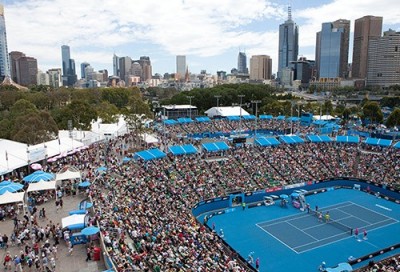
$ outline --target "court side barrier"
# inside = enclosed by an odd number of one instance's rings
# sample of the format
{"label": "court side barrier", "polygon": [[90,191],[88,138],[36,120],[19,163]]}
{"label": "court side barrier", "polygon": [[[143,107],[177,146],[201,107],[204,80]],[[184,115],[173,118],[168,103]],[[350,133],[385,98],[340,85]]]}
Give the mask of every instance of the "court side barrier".
{"label": "court side barrier", "polygon": [[[351,266],[352,265],[362,262],[367,261],[373,258],[378,256],[400,248],[400,243],[396,244],[391,246],[369,254],[358,258],[354,258],[353,260],[349,260],[348,262]],[[367,266],[367,265],[354,271],[356,272],[359,271]],[[392,258],[394,256],[391,256],[386,259]],[[379,261],[379,262],[383,262],[381,261]],[[383,261],[384,262],[384,259]]]}

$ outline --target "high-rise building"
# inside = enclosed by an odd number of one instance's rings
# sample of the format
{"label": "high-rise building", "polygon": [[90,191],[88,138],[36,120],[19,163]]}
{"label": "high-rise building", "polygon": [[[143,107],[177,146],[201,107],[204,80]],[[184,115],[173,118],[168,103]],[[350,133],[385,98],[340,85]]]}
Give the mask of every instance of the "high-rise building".
{"label": "high-rise building", "polygon": [[347,74],[348,61],[346,59],[346,55],[348,58],[348,47],[346,48],[348,34],[349,25],[346,24],[346,20],[341,19],[332,23],[323,23],[321,31],[317,33],[316,55],[317,75],[320,78],[345,78]]}
{"label": "high-rise building", "polygon": [[76,83],[77,79],[77,77],[75,67],[75,62],[70,56],[70,48],[68,45],[64,45],[61,47],[62,53],[62,63],[63,81],[63,85],[66,86],[72,86]]}
{"label": "high-rise building", "polygon": [[182,55],[178,55],[177,57],[176,55],[176,75],[175,75],[177,80],[184,80],[186,71],[187,69],[186,60],[186,56]]}
{"label": "high-rise building", "polygon": [[250,58],[250,80],[262,80],[271,79],[272,71],[272,59],[267,55],[255,55]]}
{"label": "high-rise building", "polygon": [[365,16],[355,20],[354,33],[353,51],[352,70],[352,77],[357,78],[364,79],[367,75],[368,53],[369,41],[378,39],[381,37],[382,29],[382,24],[383,18],[374,16]]}
{"label": "high-rise building", "polygon": [[138,62],[139,62],[140,65],[142,70],[141,79],[142,81],[146,81],[152,78],[152,68],[151,64],[150,57],[146,56],[141,56]]}
{"label": "high-rise building", "polygon": [[40,70],[38,70],[37,77],[37,84],[40,85],[50,85],[50,83],[49,74]]}
{"label": "high-rise building", "polygon": [[350,21],[345,19],[340,19],[333,22],[332,23],[333,27],[337,29],[343,29],[343,34],[341,42],[340,66],[340,70],[341,72],[340,77],[343,78],[348,78],[348,63],[349,49],[350,29]]}
{"label": "high-rise building", "polygon": [[5,22],[4,11],[4,7],[0,2],[0,78],[4,78],[6,76],[10,76],[10,68],[8,51],[7,40],[6,27]]}
{"label": "high-rise building", "polygon": [[53,88],[57,88],[61,87],[63,82],[62,79],[62,73],[61,68],[52,68],[54,69],[50,69],[46,72],[49,74],[49,85],[53,87]]}
{"label": "high-rise building", "polygon": [[119,74],[119,58],[115,53],[113,56],[113,76],[118,76]]}
{"label": "high-rise building", "polygon": [[83,62],[83,64],[82,62],[80,66],[81,68],[81,78],[84,79],[85,79],[87,74],[86,73],[85,71],[86,67],[90,66],[91,65],[87,62]]}
{"label": "high-rise building", "polygon": [[300,80],[302,84],[303,87],[307,87],[307,85],[310,81],[314,75],[313,73],[315,68],[315,61],[309,60],[308,61],[305,57],[301,57],[298,61],[293,62],[294,68],[294,80]]}
{"label": "high-rise building", "polygon": [[119,74],[117,75],[121,78],[120,79],[126,82],[128,81],[128,78],[130,74],[130,70],[132,65],[132,60],[130,57],[126,56],[127,57],[122,57],[118,58],[119,66],[118,64],[119,70]]}
{"label": "high-rise building", "polygon": [[238,65],[237,67],[238,73],[244,74],[248,74],[247,62],[247,58],[245,52],[239,52],[238,57]]}
{"label": "high-rise building", "polygon": [[299,31],[297,26],[292,19],[291,8],[289,5],[288,10],[288,20],[285,21],[285,23],[279,26],[279,47],[278,70],[278,78],[280,78],[283,69],[291,66],[291,62],[297,60],[298,54],[298,39]]}
{"label": "high-rise building", "polygon": [[23,57],[18,58],[16,62],[17,79],[17,83],[23,86],[27,86],[35,84],[36,86],[37,82],[37,78],[38,70],[37,61],[35,58],[31,57],[21,56]]}
{"label": "high-rise building", "polygon": [[17,75],[17,61],[20,57],[24,57],[25,55],[24,53],[17,51],[13,51],[9,53],[10,70],[10,74],[11,78],[14,82],[18,82]]}
{"label": "high-rise building", "polygon": [[373,39],[369,41],[367,70],[367,85],[372,86],[387,87],[400,84],[400,33],[390,29],[385,31],[383,36],[378,39]]}

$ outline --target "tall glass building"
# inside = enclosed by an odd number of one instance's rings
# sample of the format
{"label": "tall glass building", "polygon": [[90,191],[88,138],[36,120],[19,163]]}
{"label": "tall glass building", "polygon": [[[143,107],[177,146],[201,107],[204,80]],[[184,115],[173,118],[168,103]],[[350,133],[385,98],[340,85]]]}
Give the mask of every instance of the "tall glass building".
{"label": "tall glass building", "polygon": [[183,80],[185,79],[186,69],[187,69],[186,62],[186,56],[184,55],[179,55],[177,56],[176,57],[176,78],[179,80]]}
{"label": "tall glass building", "polygon": [[4,12],[4,7],[1,3],[0,6],[0,77],[4,78],[6,76],[10,76],[10,68],[8,51],[7,40],[6,30]]}
{"label": "tall glass building", "polygon": [[291,8],[289,5],[288,12],[288,20],[285,21],[285,23],[279,26],[279,46],[278,69],[278,78],[281,79],[283,69],[288,67],[292,67],[292,62],[297,61],[298,55],[298,39],[299,31],[297,26],[292,19],[291,12]]}
{"label": "tall glass building", "polygon": [[76,71],[75,66],[75,62],[74,60],[70,58],[70,48],[68,45],[64,45],[61,47],[62,55],[62,60],[63,82],[63,86],[72,86],[76,83],[77,79]]}
{"label": "tall glass building", "polygon": [[237,67],[238,73],[245,74],[249,73],[248,72],[247,65],[247,58],[245,52],[239,52],[238,57],[238,65]]}

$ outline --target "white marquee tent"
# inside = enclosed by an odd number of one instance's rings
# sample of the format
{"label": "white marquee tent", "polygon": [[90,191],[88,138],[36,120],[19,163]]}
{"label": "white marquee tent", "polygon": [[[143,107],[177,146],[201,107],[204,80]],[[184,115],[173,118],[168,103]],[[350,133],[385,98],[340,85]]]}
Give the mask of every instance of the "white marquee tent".
{"label": "white marquee tent", "polygon": [[223,117],[232,116],[238,116],[243,115],[241,116],[250,115],[249,113],[239,106],[232,106],[230,107],[213,107],[204,112],[209,117],[219,116]]}
{"label": "white marquee tent", "polygon": [[28,186],[27,192],[37,191],[50,190],[55,190],[56,188],[56,182],[55,180],[51,181],[47,181],[41,180],[41,181],[34,183],[29,183],[29,188]]}
{"label": "white marquee tent", "polygon": [[72,171],[69,169],[67,169],[67,170],[61,173],[57,173],[56,176],[56,181],[64,180],[77,179],[81,179],[81,172],[79,171]]}
{"label": "white marquee tent", "polygon": [[12,193],[7,191],[7,192],[3,193],[5,194],[0,195],[0,205],[11,203],[22,202],[23,204],[24,200],[24,196],[25,192],[18,192]]}

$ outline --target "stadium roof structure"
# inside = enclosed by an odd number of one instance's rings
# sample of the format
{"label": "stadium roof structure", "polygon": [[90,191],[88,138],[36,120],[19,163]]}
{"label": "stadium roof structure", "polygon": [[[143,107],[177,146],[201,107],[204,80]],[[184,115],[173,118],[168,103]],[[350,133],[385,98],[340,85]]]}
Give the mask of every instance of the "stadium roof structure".
{"label": "stadium roof structure", "polygon": [[249,113],[239,106],[232,106],[228,107],[213,107],[204,112],[208,117],[221,116],[219,117],[236,116],[240,116],[250,115]]}
{"label": "stadium roof structure", "polygon": [[189,144],[185,145],[178,145],[169,147],[169,152],[173,154],[174,155],[181,155],[194,154],[198,152],[197,148],[193,145],[192,144]]}
{"label": "stadium roof structure", "polygon": [[238,116],[227,116],[227,119],[230,121],[239,121],[240,119],[240,117]]}
{"label": "stadium roof structure", "polygon": [[151,149],[138,152],[135,153],[134,158],[137,159],[141,158],[142,159],[146,161],[155,159],[159,159],[165,157],[166,155],[165,153],[160,150],[156,148],[155,149]]}
{"label": "stadium roof structure", "polygon": [[276,117],[276,120],[284,120],[287,118],[283,115],[280,115]]}
{"label": "stadium roof structure", "polygon": [[270,119],[273,119],[273,116],[271,115],[259,115],[259,119],[268,119],[266,120]]}
{"label": "stadium roof structure", "polygon": [[273,137],[260,137],[255,139],[256,144],[260,145],[261,146],[274,146],[282,144],[275,138]]}
{"label": "stadium roof structure", "polygon": [[338,135],[340,136],[336,136],[336,142],[347,143],[358,143],[360,142],[360,138],[357,136],[346,136]]}
{"label": "stadium roof structure", "polygon": [[164,120],[164,124],[167,125],[173,125],[178,124],[178,121],[177,121],[173,119],[166,119],[168,120]]}
{"label": "stadium roof structure", "polygon": [[376,138],[373,138],[369,137],[363,142],[370,145],[372,145],[386,147],[390,146],[392,144],[392,140]]}
{"label": "stadium roof structure", "polygon": [[211,122],[211,119],[210,118],[206,116],[201,116],[203,117],[197,117],[194,119],[198,122]]}
{"label": "stadium roof structure", "polygon": [[256,118],[256,116],[254,115],[245,115],[244,114],[243,119],[248,120],[255,120]]}
{"label": "stadium roof structure", "polygon": [[176,120],[180,123],[190,123],[194,121],[190,118],[186,118],[182,117],[183,118],[179,118]]}
{"label": "stadium roof structure", "polygon": [[296,135],[282,135],[281,134],[280,139],[287,144],[293,144],[304,143],[304,140],[298,136]]}
{"label": "stadium roof structure", "polygon": [[307,137],[310,141],[311,142],[315,143],[328,142],[332,142],[333,140],[329,136],[325,135],[307,135]]}
{"label": "stadium roof structure", "polygon": [[203,143],[202,146],[207,152],[215,152],[227,150],[229,149],[229,146],[224,142],[210,142],[208,143]]}

